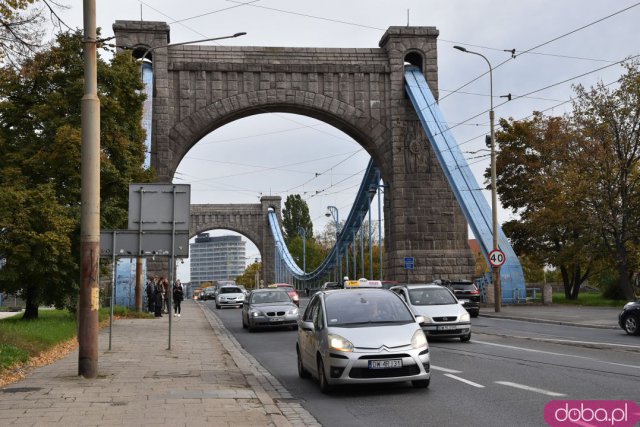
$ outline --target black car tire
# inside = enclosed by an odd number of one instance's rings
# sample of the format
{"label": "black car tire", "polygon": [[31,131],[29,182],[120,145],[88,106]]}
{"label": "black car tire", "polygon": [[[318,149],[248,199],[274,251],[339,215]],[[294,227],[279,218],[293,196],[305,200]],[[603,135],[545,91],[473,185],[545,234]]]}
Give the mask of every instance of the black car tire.
{"label": "black car tire", "polygon": [[297,358],[298,372],[299,377],[305,379],[303,378],[308,378],[310,377],[310,373],[303,367],[301,355],[299,349],[296,347]]}
{"label": "black car tire", "polygon": [[216,304],[216,309],[220,309],[222,307],[218,304]]}
{"label": "black car tire", "polygon": [[242,317],[242,325],[243,329],[247,329],[247,324],[245,320],[244,315]]}
{"label": "black car tire", "polygon": [[477,318],[479,315],[479,311],[475,311],[471,313],[470,312],[470,316],[474,318]]}
{"label": "black car tire", "polygon": [[329,394],[333,389],[333,387],[329,385],[327,381],[323,362],[321,357],[318,357],[317,365],[318,373],[318,379],[321,392],[325,394]]}
{"label": "black car tire", "polygon": [[425,379],[427,380],[417,380],[411,381],[413,387],[416,388],[428,388],[430,384],[430,379]]}
{"label": "black car tire", "polygon": [[625,332],[630,335],[640,335],[640,314],[628,314],[623,320],[623,324]]}
{"label": "black car tire", "polygon": [[462,342],[466,342],[470,341],[471,337],[471,332],[468,333],[468,334],[464,336],[460,336],[460,341]]}

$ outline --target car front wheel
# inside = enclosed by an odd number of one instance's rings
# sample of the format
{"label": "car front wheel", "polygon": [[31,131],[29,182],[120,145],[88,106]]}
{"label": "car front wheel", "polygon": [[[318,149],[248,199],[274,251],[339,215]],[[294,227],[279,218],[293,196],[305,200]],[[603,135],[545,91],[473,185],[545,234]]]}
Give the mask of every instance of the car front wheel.
{"label": "car front wheel", "polygon": [[332,390],[332,387],[328,384],[325,371],[323,362],[321,357],[318,357],[317,367],[318,371],[318,379],[321,392],[325,394],[329,394]]}
{"label": "car front wheel", "polygon": [[625,318],[623,323],[625,332],[630,335],[640,335],[640,314],[635,315],[631,314]]}
{"label": "car front wheel", "polygon": [[466,342],[470,341],[471,337],[471,333],[470,331],[467,335],[459,337],[461,342]]}
{"label": "car front wheel", "polygon": [[296,347],[297,357],[298,373],[300,378],[308,378],[310,375],[308,371],[304,368],[300,352],[301,351],[297,348]]}

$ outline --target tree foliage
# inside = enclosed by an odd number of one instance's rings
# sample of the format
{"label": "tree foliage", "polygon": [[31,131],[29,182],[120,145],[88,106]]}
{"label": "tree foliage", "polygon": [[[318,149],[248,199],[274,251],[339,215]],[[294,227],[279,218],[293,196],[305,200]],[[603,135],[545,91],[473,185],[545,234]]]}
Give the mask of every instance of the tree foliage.
{"label": "tree foliage", "polygon": [[53,25],[59,28],[63,23],[57,14],[55,10],[64,7],[52,0],[3,0],[0,4],[0,63],[5,63],[17,67],[23,59],[33,56],[43,45],[43,27],[46,21],[44,16],[48,10]]}
{"label": "tree foliage", "polygon": [[500,149],[496,166],[498,177],[497,190],[503,205],[518,215],[519,219],[504,223],[504,230],[511,240],[517,252],[540,265],[557,267],[563,279],[567,299],[577,299],[581,283],[603,267],[602,260],[613,254],[610,260],[616,264],[625,294],[631,291],[630,279],[638,267],[638,247],[640,211],[639,173],[640,143],[638,135],[638,126],[640,114],[640,83],[637,64],[628,64],[619,89],[610,90],[601,84],[588,91],[581,87],[576,88],[577,98],[574,103],[573,114],[562,117],[546,117],[539,113],[524,121],[500,120],[501,131],[496,134]]}
{"label": "tree foliage", "polygon": [[289,244],[293,238],[299,234],[299,229],[304,227],[307,239],[313,238],[313,224],[311,220],[307,203],[303,200],[299,194],[287,196],[282,214],[283,218],[283,225],[285,241]]}
{"label": "tree foliage", "polygon": [[[20,69],[6,67],[0,70],[0,147],[0,184],[8,204],[0,212],[0,221],[3,237],[0,241],[0,257],[6,258],[7,264],[0,272],[0,291],[19,292],[26,298],[28,308],[43,303],[74,306],[79,279],[80,225],[81,99],[83,95],[83,66],[81,33],[60,33],[55,46],[23,62]],[[101,103],[101,224],[103,228],[124,228],[127,220],[129,182],[148,182],[151,177],[143,168],[145,154],[144,131],[141,127],[143,95],[139,92],[142,87],[138,66],[127,52],[116,56],[109,62],[98,59],[98,90]],[[17,259],[30,257],[32,261],[27,264],[16,263]],[[42,236],[51,242],[43,247]],[[43,194],[34,198],[35,191]],[[49,256],[41,256],[45,249]],[[43,215],[47,211],[50,219]]]}

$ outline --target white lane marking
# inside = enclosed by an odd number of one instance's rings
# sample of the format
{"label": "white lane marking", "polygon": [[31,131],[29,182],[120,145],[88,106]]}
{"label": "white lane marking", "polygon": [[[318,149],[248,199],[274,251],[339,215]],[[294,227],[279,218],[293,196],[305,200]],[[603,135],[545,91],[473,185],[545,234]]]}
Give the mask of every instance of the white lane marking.
{"label": "white lane marking", "polygon": [[623,364],[601,360],[591,357],[552,352],[521,347],[507,345],[487,342],[481,341],[474,339],[474,343],[482,344],[486,345],[512,349],[532,352],[536,353],[552,355],[557,356],[570,357],[574,358],[587,360],[605,364],[632,368],[636,369],[640,369],[640,365],[633,365]]}
{"label": "white lane marking", "polygon": [[465,379],[451,374],[444,374],[444,376],[446,376],[450,378],[455,379],[462,382],[478,388],[485,388],[485,386],[471,381]]}
{"label": "white lane marking", "polygon": [[462,371],[455,370],[437,366],[433,365],[431,365],[431,369],[433,370],[445,372],[453,374],[455,373],[456,374],[462,373]]}
{"label": "white lane marking", "polygon": [[566,394],[554,392],[542,389],[532,387],[516,383],[503,381],[497,381],[494,383],[498,384],[512,387],[524,390],[535,392],[554,397],[559,397],[566,396]]}

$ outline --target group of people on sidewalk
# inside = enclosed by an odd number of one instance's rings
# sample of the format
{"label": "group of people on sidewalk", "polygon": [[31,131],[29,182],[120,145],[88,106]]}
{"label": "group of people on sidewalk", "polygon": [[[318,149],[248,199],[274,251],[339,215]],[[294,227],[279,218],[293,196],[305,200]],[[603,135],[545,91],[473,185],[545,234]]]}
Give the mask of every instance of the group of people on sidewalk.
{"label": "group of people on sidewalk", "polygon": [[154,313],[155,317],[162,317],[162,313],[170,314],[169,299],[169,292],[171,291],[173,304],[174,316],[181,317],[181,303],[184,298],[184,289],[179,278],[174,284],[171,290],[167,279],[165,277],[149,276],[146,285],[146,290],[148,310],[150,313]]}

